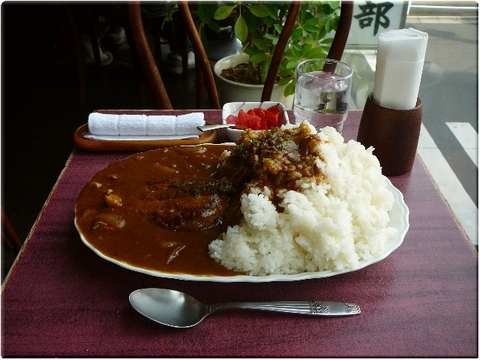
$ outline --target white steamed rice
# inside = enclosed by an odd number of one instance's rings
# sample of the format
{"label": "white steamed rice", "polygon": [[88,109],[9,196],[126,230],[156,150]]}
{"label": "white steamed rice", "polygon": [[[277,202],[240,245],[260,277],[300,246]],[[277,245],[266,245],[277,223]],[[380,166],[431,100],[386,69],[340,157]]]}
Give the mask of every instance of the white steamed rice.
{"label": "white steamed rice", "polygon": [[241,200],[241,208],[244,218],[240,224],[229,228],[219,239],[213,241],[209,246],[210,256],[227,268],[257,276],[333,270],[340,271],[353,268],[361,261],[380,255],[387,240],[393,236],[396,230],[387,226],[389,221],[389,212],[393,206],[394,198],[387,186],[387,181],[381,174],[381,168],[377,159],[372,153],[372,148],[366,149],[359,143],[353,140],[345,143],[343,137],[332,128],[326,128],[318,133],[323,141],[319,145],[324,161],[318,160],[318,166],[322,167],[327,180],[321,184],[303,183],[301,191],[283,191],[279,195],[283,212],[277,212],[275,206],[269,199],[269,188],[255,188],[248,194],[243,194]]}

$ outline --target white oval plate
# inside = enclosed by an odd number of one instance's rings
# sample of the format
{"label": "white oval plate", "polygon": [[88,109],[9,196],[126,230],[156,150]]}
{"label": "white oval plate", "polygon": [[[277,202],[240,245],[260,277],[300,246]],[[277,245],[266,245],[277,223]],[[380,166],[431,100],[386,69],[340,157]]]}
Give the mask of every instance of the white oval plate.
{"label": "white oval plate", "polygon": [[187,274],[170,273],[141,268],[112,258],[102,253],[86,240],[79,228],[75,218],[75,225],[83,242],[99,256],[126,269],[154,276],[180,280],[201,281],[222,282],[226,283],[241,282],[247,282],[258,283],[278,281],[296,281],[310,279],[315,279],[329,277],[359,270],[375,263],[379,262],[387,257],[401,245],[409,228],[409,210],[404,201],[403,195],[387,178],[387,186],[393,194],[395,199],[393,207],[389,214],[390,218],[388,226],[396,229],[397,231],[393,237],[387,241],[381,255],[377,257],[364,261],[359,262],[357,266],[353,268],[340,271],[305,272],[296,274],[286,275],[251,276],[247,275],[229,276],[202,276]]}

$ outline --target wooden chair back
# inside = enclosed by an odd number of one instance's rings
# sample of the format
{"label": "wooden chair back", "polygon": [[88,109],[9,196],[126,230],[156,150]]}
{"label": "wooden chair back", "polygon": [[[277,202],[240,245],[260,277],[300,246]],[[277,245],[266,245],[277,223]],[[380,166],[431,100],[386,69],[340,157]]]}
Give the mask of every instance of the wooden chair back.
{"label": "wooden chair back", "polygon": [[[171,109],[172,107],[160,73],[158,69],[148,44],[142,22],[140,2],[130,2],[129,7],[129,17],[135,46],[144,75],[159,108]],[[197,78],[207,90],[211,108],[220,109],[220,104],[212,68],[191,14],[188,1],[178,1],[178,7],[187,32],[194,49],[197,72]],[[301,1],[292,1],[285,23],[274,52],[264,88],[262,93],[261,102],[270,100],[278,70],[289,38],[293,30],[301,5]],[[353,1],[342,1],[341,10],[338,28],[334,37],[329,53],[328,58],[340,60],[344,51],[353,16]]]}
{"label": "wooden chair back", "polygon": [[142,19],[140,2],[133,2],[128,4],[129,19],[135,50],[137,53],[137,57],[144,74],[145,79],[151,91],[158,108],[163,109],[173,109],[172,105],[164,84],[153,55],[149,46]]}
{"label": "wooden chair back", "polygon": [[200,68],[200,72],[197,71],[197,76],[201,76],[201,80],[205,84],[210,102],[210,106],[215,109],[220,109],[221,107],[212,69],[206,51],[204,47],[190,11],[188,2],[184,1],[179,1],[178,4],[179,9],[190,40],[194,49],[196,69]]}
{"label": "wooden chair back", "polygon": [[[154,99],[158,108],[165,109],[172,109],[172,105],[166,88],[154,57],[149,46],[143,25],[141,13],[141,5],[138,1],[128,3],[128,9],[130,26],[134,43],[133,45],[138,57],[139,64],[142,70],[146,82],[152,93]],[[188,2],[180,1],[178,4],[179,10],[186,29],[187,34],[193,46],[195,55],[196,67],[201,70],[197,72],[197,77],[201,77],[201,81],[205,83],[210,102],[210,108],[220,109],[220,104],[218,94],[214,80],[213,73],[204,48],[189,9]]]}
{"label": "wooden chair back", "polygon": [[2,243],[8,248],[13,250],[17,253],[19,252],[23,244],[23,242],[20,238],[11,224],[4,210],[3,205],[1,208],[1,231]]}

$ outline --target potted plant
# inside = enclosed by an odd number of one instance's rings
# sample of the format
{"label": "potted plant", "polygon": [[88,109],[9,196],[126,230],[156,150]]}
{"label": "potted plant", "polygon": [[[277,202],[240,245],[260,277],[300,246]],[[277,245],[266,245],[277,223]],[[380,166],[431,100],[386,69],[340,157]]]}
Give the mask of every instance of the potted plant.
{"label": "potted plant", "polygon": [[[290,8],[291,2],[260,2],[228,1],[219,6],[214,2],[199,2],[196,13],[200,35],[206,40],[205,32],[206,28],[218,32],[218,22],[230,18],[233,24],[235,34],[242,44],[242,54],[236,54],[220,60],[215,65],[214,70],[220,94],[223,98],[222,102],[233,101],[230,96],[226,96],[225,84],[236,83],[237,87],[232,94],[241,94],[241,101],[257,101],[261,96],[257,94],[250,96],[245,92],[247,87],[257,89],[257,93],[261,93],[286,14]],[[333,38],[330,34],[337,28],[340,8],[340,1],[306,1],[301,3],[300,10],[279,68],[277,79],[278,89],[273,89],[272,100],[283,102],[286,106],[290,108],[295,87],[295,68],[301,61],[311,58],[322,58],[326,57]]]}

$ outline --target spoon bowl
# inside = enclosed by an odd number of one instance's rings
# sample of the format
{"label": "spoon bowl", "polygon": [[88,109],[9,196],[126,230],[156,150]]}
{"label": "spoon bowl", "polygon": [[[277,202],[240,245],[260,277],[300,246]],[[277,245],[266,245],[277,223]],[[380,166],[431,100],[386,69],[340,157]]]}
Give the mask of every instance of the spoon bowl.
{"label": "spoon bowl", "polygon": [[357,304],[349,303],[317,301],[291,301],[269,302],[231,302],[207,305],[200,302],[188,294],[170,289],[148,288],[133,291],[129,296],[129,300],[133,308],[141,314],[149,319],[164,325],[176,328],[189,328],[197,325],[207,316],[216,310],[232,308],[239,308],[282,312],[322,316],[344,316],[360,314],[361,312],[360,308]]}
{"label": "spoon bowl", "polygon": [[161,289],[149,288],[137,290],[131,293],[129,299],[133,308],[146,317],[161,324],[173,327],[182,328],[193,327],[203,320],[209,313],[208,306],[201,303],[191,296],[185,293],[167,289]]}

